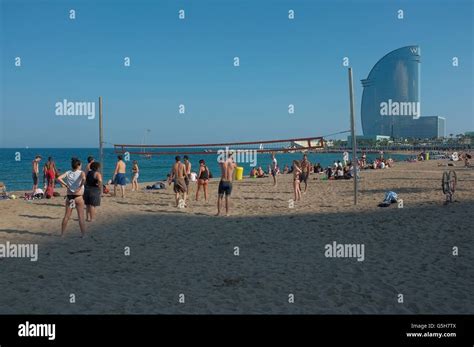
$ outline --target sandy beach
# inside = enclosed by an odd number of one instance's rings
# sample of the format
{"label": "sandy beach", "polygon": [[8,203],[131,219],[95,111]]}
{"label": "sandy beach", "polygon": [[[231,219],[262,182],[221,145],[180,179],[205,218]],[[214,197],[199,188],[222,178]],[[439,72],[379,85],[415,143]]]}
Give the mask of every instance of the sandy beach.
{"label": "sandy beach", "polygon": [[[1,276],[0,314],[93,314],[131,313],[136,314],[212,313],[235,314],[239,313],[296,314],[474,314],[474,236],[473,232],[474,170],[456,162],[458,185],[455,197],[457,201],[444,207],[440,180],[445,167],[438,167],[438,160],[414,163],[396,163],[393,168],[382,170],[366,170],[361,173],[359,205],[353,206],[353,180],[321,181],[315,173],[310,177],[308,193],[291,209],[288,202],[292,198],[291,175],[280,175],[278,187],[272,187],[271,178],[245,179],[234,183],[231,217],[216,217],[217,180],[210,182],[210,203],[194,202],[195,184],[191,189],[192,198],[186,209],[176,209],[171,186],[165,190],[129,192],[126,198],[104,197],[96,221],[87,224],[87,237],[81,240],[75,211],[65,238],[59,237],[64,208],[64,197],[28,202],[23,199],[0,201],[0,242],[39,244],[38,262],[16,258],[0,258]],[[324,249],[333,242],[365,244],[365,261],[350,258],[326,258]],[[404,202],[404,208],[377,206],[389,190],[395,191]],[[454,245],[459,248],[459,256],[452,255]],[[403,294],[404,302],[398,303],[398,294]],[[75,303],[70,303],[70,294],[75,294]],[[289,303],[289,294],[294,294],[294,303]],[[130,247],[130,256],[124,255],[126,247]],[[179,303],[180,294],[184,294],[185,302]],[[239,255],[234,255],[235,247],[239,247]]]}

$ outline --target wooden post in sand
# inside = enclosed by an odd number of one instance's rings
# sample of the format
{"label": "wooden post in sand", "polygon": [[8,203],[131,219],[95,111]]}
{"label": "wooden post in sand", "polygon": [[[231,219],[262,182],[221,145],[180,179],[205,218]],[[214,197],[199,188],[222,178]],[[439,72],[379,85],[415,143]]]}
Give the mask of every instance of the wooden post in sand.
{"label": "wooden post in sand", "polygon": [[101,172],[103,176],[104,173],[104,166],[103,143],[103,122],[102,103],[102,98],[100,95],[99,100],[99,153],[101,168]]}
{"label": "wooden post in sand", "polygon": [[349,82],[350,104],[350,118],[351,126],[352,148],[352,162],[353,166],[354,184],[354,205],[357,205],[358,180],[358,164],[357,155],[356,140],[355,127],[354,104],[353,80],[352,73],[352,68],[348,69],[349,78]]}

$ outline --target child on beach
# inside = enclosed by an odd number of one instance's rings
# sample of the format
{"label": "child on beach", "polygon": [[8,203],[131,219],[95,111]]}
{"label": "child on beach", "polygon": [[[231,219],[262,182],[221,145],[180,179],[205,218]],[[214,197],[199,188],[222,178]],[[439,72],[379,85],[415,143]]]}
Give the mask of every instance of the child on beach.
{"label": "child on beach", "polygon": [[72,170],[67,171],[58,177],[58,180],[62,186],[67,188],[67,194],[65,206],[65,212],[61,227],[61,237],[63,237],[73,209],[76,208],[78,217],[81,234],[81,238],[85,236],[84,207],[83,193],[84,191],[84,183],[86,179],[84,172],[81,169],[81,161],[76,158],[72,158],[71,165]]}
{"label": "child on beach", "polygon": [[293,163],[293,181],[294,197],[294,201],[297,201],[301,199],[300,179],[300,175],[302,171],[300,167],[300,163],[296,160],[294,160]]}
{"label": "child on beach", "polygon": [[135,159],[133,162],[132,173],[132,191],[138,191],[138,186],[139,168],[138,163]]}

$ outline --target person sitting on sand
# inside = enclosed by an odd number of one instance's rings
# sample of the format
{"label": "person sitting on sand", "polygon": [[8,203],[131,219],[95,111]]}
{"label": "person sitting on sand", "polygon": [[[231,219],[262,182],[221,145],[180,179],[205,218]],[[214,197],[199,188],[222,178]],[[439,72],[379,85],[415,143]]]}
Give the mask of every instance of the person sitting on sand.
{"label": "person sitting on sand", "polygon": [[257,176],[257,170],[254,166],[250,171],[249,177],[252,178],[256,178]]}
{"label": "person sitting on sand", "polygon": [[133,162],[132,171],[132,191],[138,191],[138,186],[139,168],[138,163],[135,159]]}
{"label": "person sitting on sand", "polygon": [[63,237],[73,209],[76,208],[78,217],[81,234],[81,238],[85,236],[84,206],[83,194],[84,190],[84,184],[86,180],[85,174],[81,169],[81,161],[76,158],[72,158],[71,165],[72,170],[67,171],[58,177],[58,180],[63,187],[67,188],[67,193],[65,207],[65,213],[62,221],[61,230],[61,237]]}
{"label": "person sitting on sand", "polygon": [[262,168],[263,167],[259,167],[257,170],[257,175],[256,173],[257,178],[261,178],[265,177],[265,174]]}
{"label": "person sitting on sand", "polygon": [[302,171],[300,167],[300,163],[296,160],[294,160],[293,163],[293,183],[294,197],[294,201],[297,201],[301,199],[300,177]]}
{"label": "person sitting on sand", "polygon": [[187,195],[187,187],[185,179],[186,175],[186,171],[185,166],[181,161],[181,156],[175,156],[175,162],[172,167],[171,173],[169,177],[168,183],[174,182],[174,186],[173,189],[175,193],[176,207],[180,207],[180,194],[183,194],[183,207],[187,207],[186,203]]}
{"label": "person sitting on sand", "polygon": [[199,162],[200,166],[198,174],[198,185],[196,193],[196,201],[200,200],[199,199],[199,192],[202,186],[202,189],[203,187],[205,202],[209,201],[208,200],[208,190],[209,174],[209,170],[204,160],[202,158]]}
{"label": "person sitting on sand", "polygon": [[289,173],[289,169],[288,165],[285,165],[283,170],[283,174],[288,174]]}
{"label": "person sitting on sand", "polygon": [[100,163],[95,161],[90,164],[90,171],[86,174],[86,178],[84,194],[84,202],[86,206],[86,221],[91,222],[95,219],[96,207],[100,206],[101,198],[102,176],[100,172]]}
{"label": "person sitting on sand", "polygon": [[32,162],[32,170],[33,188],[33,194],[38,189],[39,171],[39,163],[42,159],[43,158],[39,155],[38,154]]}
{"label": "person sitting on sand", "polygon": [[332,167],[328,167],[325,172],[326,172],[327,179],[331,179],[335,178],[333,176],[333,171]]}
{"label": "person sitting on sand", "polygon": [[317,163],[314,167],[314,173],[317,173],[318,174],[323,172],[323,170],[320,163]]}
{"label": "person sitting on sand", "polygon": [[229,200],[232,190],[232,180],[234,169],[236,168],[236,164],[233,159],[233,153],[231,152],[226,160],[222,160],[218,163],[221,169],[221,179],[219,183],[218,189],[217,212],[217,216],[219,216],[221,212],[221,205],[225,195],[225,204],[226,216],[230,215],[229,214]]}
{"label": "person sitting on sand", "polygon": [[117,160],[118,158],[116,165],[113,178],[112,180],[114,184],[114,196],[116,196],[116,191],[117,185],[120,185],[121,191],[121,197],[123,198],[125,197],[126,175],[126,165],[124,161],[123,162],[123,157],[122,155],[118,155]]}

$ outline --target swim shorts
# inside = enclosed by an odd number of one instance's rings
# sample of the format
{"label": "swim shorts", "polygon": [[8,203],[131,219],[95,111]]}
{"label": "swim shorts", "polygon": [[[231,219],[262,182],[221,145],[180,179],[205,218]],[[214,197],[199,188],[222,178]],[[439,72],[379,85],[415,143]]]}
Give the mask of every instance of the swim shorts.
{"label": "swim shorts", "polygon": [[221,180],[219,184],[218,191],[218,195],[222,196],[223,195],[230,196],[232,191],[232,182],[230,181],[225,181]]}

